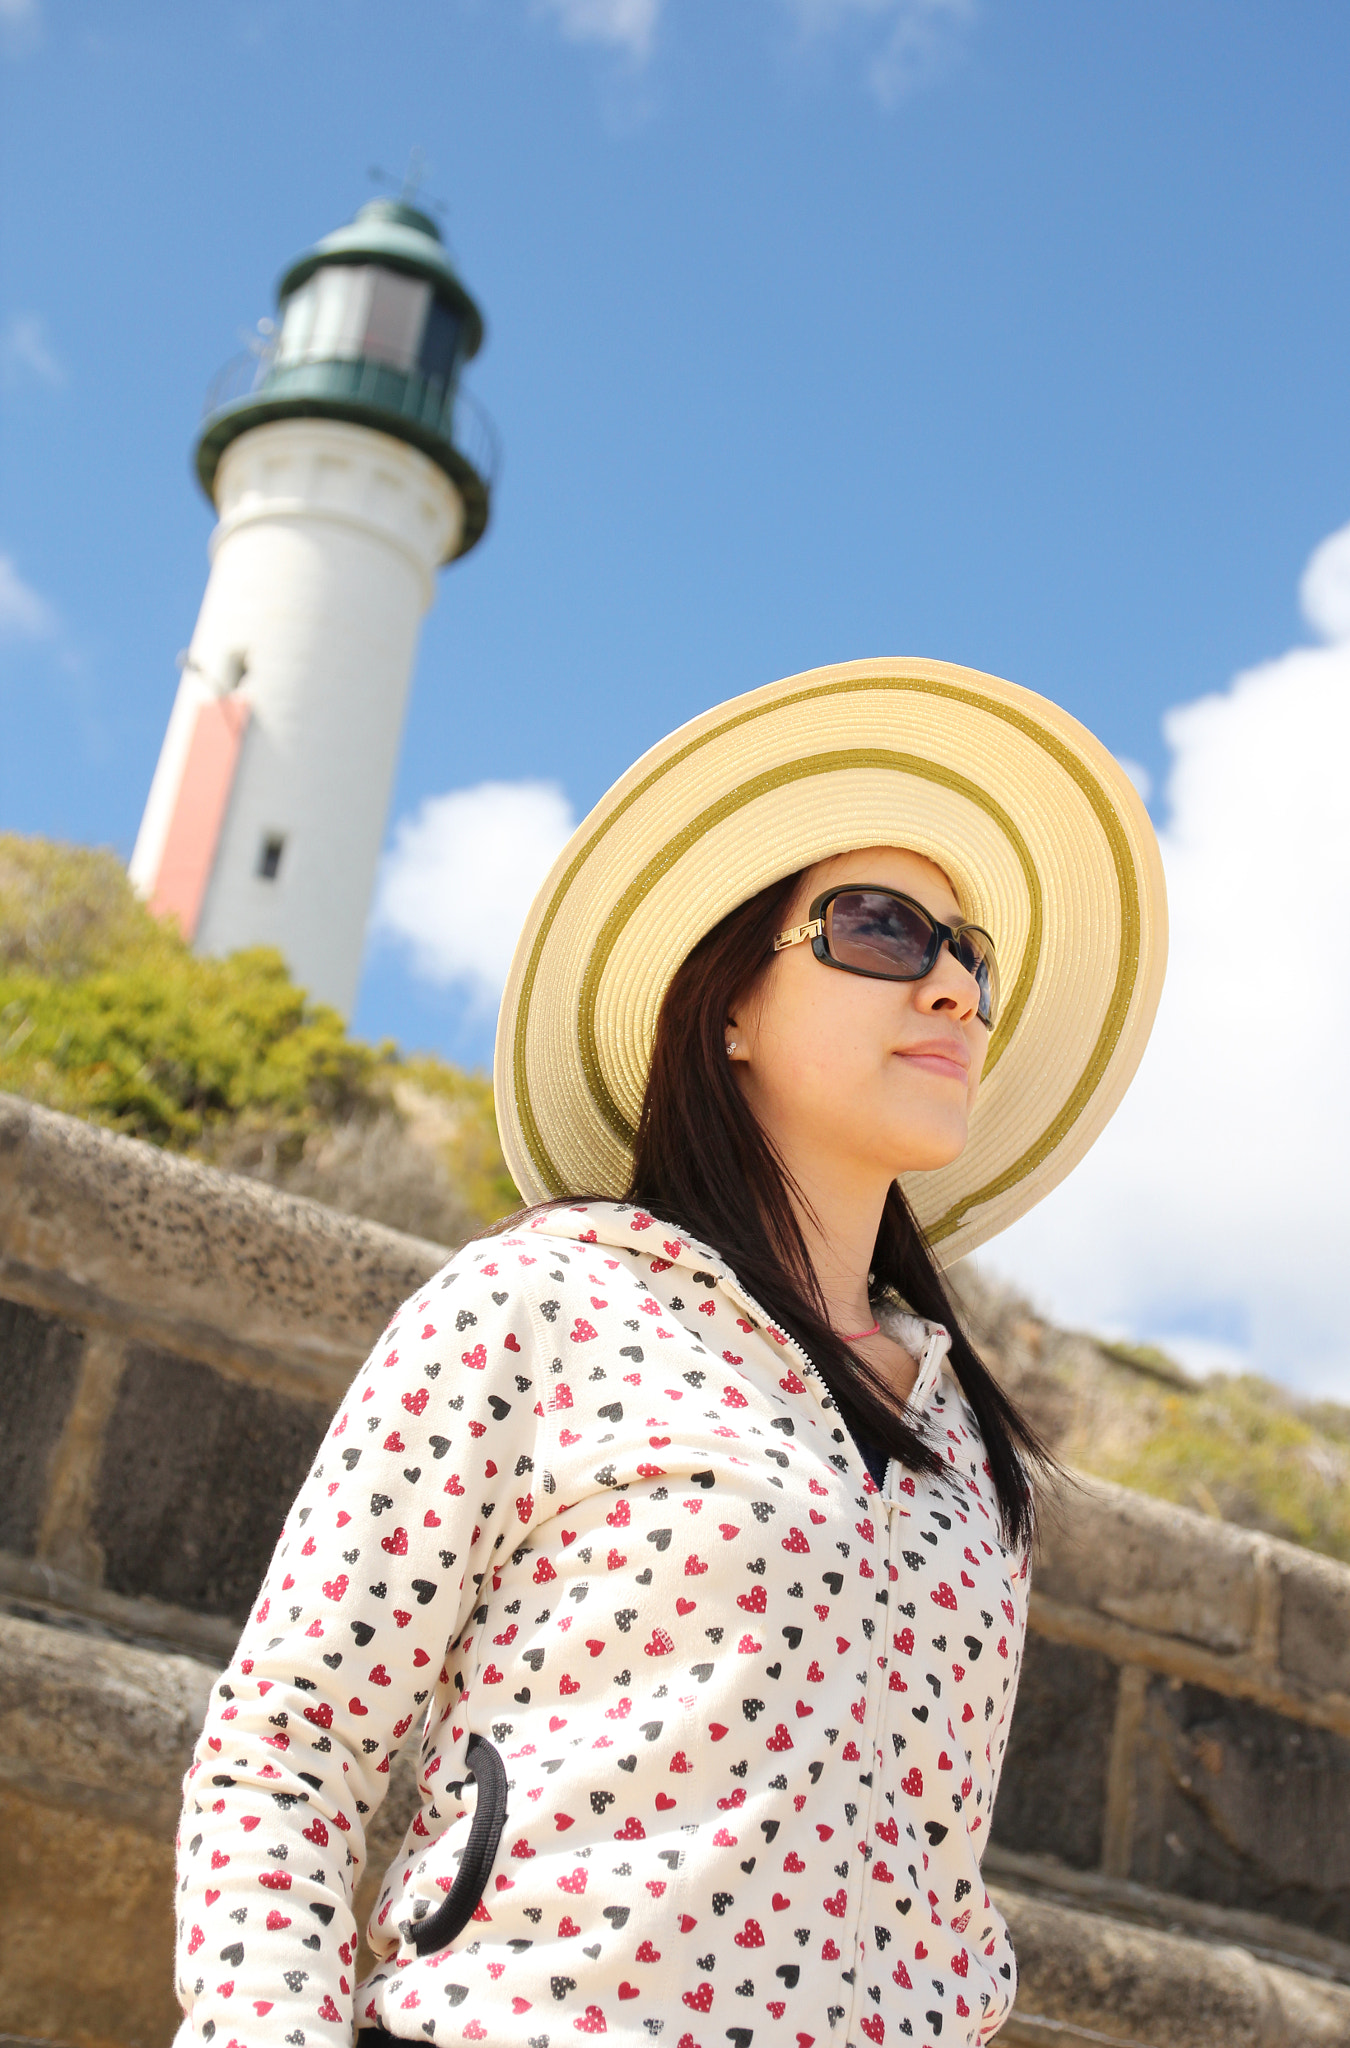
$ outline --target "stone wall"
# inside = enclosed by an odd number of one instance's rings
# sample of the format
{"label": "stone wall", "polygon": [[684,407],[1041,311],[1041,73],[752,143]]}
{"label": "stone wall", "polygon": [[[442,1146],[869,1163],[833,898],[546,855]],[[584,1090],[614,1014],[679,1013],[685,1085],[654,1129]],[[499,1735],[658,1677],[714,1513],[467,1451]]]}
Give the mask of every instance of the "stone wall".
{"label": "stone wall", "polygon": [[[390,1311],[444,1259],[444,1250],[0,1097],[0,1611],[0,1790],[6,1855],[0,1862],[0,2022],[17,2036],[85,2048],[164,2048],[172,2032],[170,1850],[181,1780],[213,1673],[227,1657],[284,1515],[333,1408]],[[1010,2042],[1133,2042],[1136,2048],[1289,2048],[1350,2040],[1350,1571],[1314,1554],[1120,1489],[1082,1483],[1047,1505],[1023,1686],[986,1871],[1014,1930],[1024,1975]],[[394,1786],[378,1829],[392,1854],[412,1790]]]}

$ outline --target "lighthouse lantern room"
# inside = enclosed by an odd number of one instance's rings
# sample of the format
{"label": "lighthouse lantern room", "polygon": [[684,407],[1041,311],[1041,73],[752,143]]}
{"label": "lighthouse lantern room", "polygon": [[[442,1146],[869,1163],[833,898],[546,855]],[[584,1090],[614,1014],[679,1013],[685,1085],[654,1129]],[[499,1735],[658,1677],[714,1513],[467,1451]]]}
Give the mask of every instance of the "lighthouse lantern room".
{"label": "lighthouse lantern room", "polygon": [[131,862],[131,879],[158,914],[174,916],[198,952],[218,954],[256,943],[278,946],[297,981],[347,1015],[355,999],[369,905],[387,814],[420,620],[433,598],[437,568],[473,548],[487,526],[496,445],[489,425],[460,386],[460,372],[483,342],[482,316],[455,273],[433,218],[405,201],[375,200],[290,267],[278,285],[278,317],[255,349],[226,367],[209,392],[197,448],[197,472],[220,517],[210,542],[211,570]]}

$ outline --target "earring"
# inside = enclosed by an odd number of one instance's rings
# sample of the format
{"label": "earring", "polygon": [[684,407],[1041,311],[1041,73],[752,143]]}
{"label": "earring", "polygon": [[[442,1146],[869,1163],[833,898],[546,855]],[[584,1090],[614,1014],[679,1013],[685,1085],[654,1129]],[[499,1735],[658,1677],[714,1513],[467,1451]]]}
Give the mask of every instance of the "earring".
{"label": "earring", "polygon": [[729,1057],[735,1054],[737,1047],[737,1041],[733,1040],[728,1040],[726,1046],[726,1050]]}

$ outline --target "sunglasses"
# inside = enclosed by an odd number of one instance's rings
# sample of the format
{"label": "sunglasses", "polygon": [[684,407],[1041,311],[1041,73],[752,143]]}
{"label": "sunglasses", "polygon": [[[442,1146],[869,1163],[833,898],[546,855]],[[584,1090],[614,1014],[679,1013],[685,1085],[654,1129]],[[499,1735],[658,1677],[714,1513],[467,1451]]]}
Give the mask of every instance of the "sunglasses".
{"label": "sunglasses", "polygon": [[816,959],[845,971],[883,980],[916,981],[930,973],[945,942],[953,958],[975,979],[979,993],[978,1017],[992,1029],[998,1006],[998,972],[993,940],[982,928],[965,922],[952,927],[936,919],[916,899],[882,886],[842,886],[820,895],[810,906],[808,921],[779,933],[774,940],[774,953],[810,938]]}

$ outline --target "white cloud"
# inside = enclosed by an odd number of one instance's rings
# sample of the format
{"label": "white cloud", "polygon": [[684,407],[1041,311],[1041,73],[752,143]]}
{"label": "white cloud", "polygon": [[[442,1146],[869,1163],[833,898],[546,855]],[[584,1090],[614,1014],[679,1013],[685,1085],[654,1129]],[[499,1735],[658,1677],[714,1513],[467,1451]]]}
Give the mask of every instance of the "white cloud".
{"label": "white cloud", "polygon": [[1163,845],[1171,910],[1170,970],[1152,1041],[1126,1101],[1086,1160],[1057,1191],[981,1254],[981,1263],[1027,1286],[1050,1312],[1085,1327],[1123,1327],[1139,1338],[1182,1346],[1204,1340],[1273,1377],[1350,1399],[1350,1329],[1343,1278],[1350,1233],[1350,1110],[1346,1021],[1350,1009],[1350,840],[1346,764],[1350,757],[1350,527],[1314,554],[1303,587],[1309,615],[1340,639],[1325,648],[1301,648],[1238,676],[1228,690],[1171,710],[1163,722],[1172,757]]}
{"label": "white cloud", "polygon": [[[32,312],[13,315],[0,336],[0,373],[8,385],[27,375],[54,388],[62,386],[66,381],[65,370],[52,347],[41,316]],[[6,0],[0,0],[1,10]]]}
{"label": "white cloud", "polygon": [[413,972],[432,983],[466,985],[477,1005],[486,1010],[499,1000],[519,932],[533,897],[576,823],[561,787],[547,782],[487,782],[425,800],[414,817],[400,821],[382,867],[374,916],[375,930],[401,941],[411,952]]}
{"label": "white cloud", "polygon": [[1327,537],[1314,551],[1300,581],[1300,601],[1305,618],[1323,640],[1334,642],[1350,639],[1350,524]]}
{"label": "white cloud", "polygon": [[57,618],[53,609],[43,597],[23,580],[12,558],[0,552],[0,633],[16,637],[36,639],[53,637],[57,629]]}
{"label": "white cloud", "polygon": [[539,10],[555,19],[563,35],[573,41],[598,43],[624,52],[640,63],[650,55],[663,0],[536,0]]}
{"label": "white cloud", "polygon": [[959,52],[962,33],[977,15],[976,0],[783,0],[804,35],[813,37],[857,27],[872,28],[872,53],[868,66],[869,83],[882,105],[891,106],[930,83],[943,72]]}

